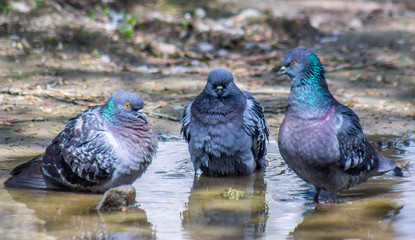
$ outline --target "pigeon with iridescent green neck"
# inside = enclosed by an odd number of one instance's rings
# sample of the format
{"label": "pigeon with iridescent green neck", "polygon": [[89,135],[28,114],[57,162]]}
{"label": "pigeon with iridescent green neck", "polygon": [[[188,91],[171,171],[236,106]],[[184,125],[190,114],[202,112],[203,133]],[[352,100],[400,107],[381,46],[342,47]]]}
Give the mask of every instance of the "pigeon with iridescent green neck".
{"label": "pigeon with iridescent green neck", "polygon": [[402,174],[401,169],[397,168],[394,161],[378,154],[365,137],[360,125],[358,116],[349,108],[338,102],[329,91],[322,64],[316,54],[304,48],[296,48],[291,50],[285,55],[281,69],[277,75],[287,74],[291,79],[291,89],[288,99],[288,107],[285,117],[279,131],[278,142],[280,153],[287,164],[299,177],[315,186],[316,192],[313,200],[318,203],[318,195],[321,190],[328,191],[329,201],[334,201],[336,194],[368,179],[369,177],[379,175],[393,170],[397,176]]}
{"label": "pigeon with iridescent green neck", "polygon": [[104,192],[111,188],[126,184],[131,184],[145,172],[156,152],[157,146],[157,139],[142,109],[144,105],[140,96],[134,93],[119,91],[114,93],[106,104],[89,108],[79,115],[71,119],[65,128],[52,142],[46,149],[45,153],[17,167],[11,172],[12,176],[4,184],[8,187],[76,191]]}

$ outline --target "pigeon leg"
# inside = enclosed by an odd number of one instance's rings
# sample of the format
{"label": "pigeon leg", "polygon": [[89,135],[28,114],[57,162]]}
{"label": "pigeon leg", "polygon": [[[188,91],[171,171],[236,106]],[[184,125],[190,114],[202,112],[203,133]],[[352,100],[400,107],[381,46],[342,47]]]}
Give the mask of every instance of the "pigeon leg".
{"label": "pigeon leg", "polygon": [[313,199],[315,203],[319,204],[317,203],[319,203],[319,199],[318,199],[320,191],[321,191],[321,189],[316,187]]}
{"label": "pigeon leg", "polygon": [[335,203],[336,195],[336,193],[334,192],[329,192],[328,197],[328,202],[331,203]]}

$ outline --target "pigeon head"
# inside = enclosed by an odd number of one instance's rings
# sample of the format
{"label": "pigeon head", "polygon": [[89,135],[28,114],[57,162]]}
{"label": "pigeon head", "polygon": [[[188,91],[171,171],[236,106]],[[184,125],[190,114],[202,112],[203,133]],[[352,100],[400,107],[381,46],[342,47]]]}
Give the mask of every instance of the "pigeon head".
{"label": "pigeon head", "polygon": [[219,98],[223,97],[227,97],[235,94],[240,91],[234,83],[234,80],[232,72],[229,69],[220,67],[214,69],[210,72],[208,76],[207,83],[203,91],[205,93],[214,97],[218,97]]}
{"label": "pigeon head", "polygon": [[297,87],[303,85],[314,85],[327,86],[327,84],[324,75],[324,70],[320,60],[315,53],[307,49],[299,47],[300,48],[295,48],[288,51],[284,58],[282,67],[276,75],[279,76],[286,74],[291,78],[291,87]]}
{"label": "pigeon head", "polygon": [[143,111],[144,104],[142,98],[138,95],[134,93],[123,91],[119,91],[114,93],[108,101],[104,107],[102,112],[103,116],[109,119],[113,118],[114,116],[128,118],[140,118],[144,120],[148,119]]}

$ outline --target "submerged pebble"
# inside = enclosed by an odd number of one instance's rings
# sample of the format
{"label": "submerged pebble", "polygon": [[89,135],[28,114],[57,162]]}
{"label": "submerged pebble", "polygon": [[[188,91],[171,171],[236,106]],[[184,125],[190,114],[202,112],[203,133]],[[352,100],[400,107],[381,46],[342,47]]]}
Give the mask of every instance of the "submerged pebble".
{"label": "submerged pebble", "polygon": [[122,210],[127,208],[130,207],[135,204],[135,200],[136,192],[135,188],[131,185],[123,185],[118,187],[110,189],[106,192],[105,193],[99,204],[97,205],[96,209],[99,210]]}

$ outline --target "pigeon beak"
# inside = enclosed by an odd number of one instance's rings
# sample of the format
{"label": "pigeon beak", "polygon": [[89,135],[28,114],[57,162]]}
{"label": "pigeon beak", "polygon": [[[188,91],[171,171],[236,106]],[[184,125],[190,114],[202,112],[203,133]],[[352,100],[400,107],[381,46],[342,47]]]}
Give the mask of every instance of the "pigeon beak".
{"label": "pigeon beak", "polygon": [[285,74],[286,74],[286,68],[287,67],[283,66],[281,68],[277,73],[277,77],[281,76]]}
{"label": "pigeon beak", "polygon": [[217,86],[216,89],[217,95],[220,96],[222,95],[223,91],[223,86]]}
{"label": "pigeon beak", "polygon": [[141,109],[137,111],[137,117],[142,119],[146,121],[147,121],[147,117],[146,114],[145,114],[143,109]]}

